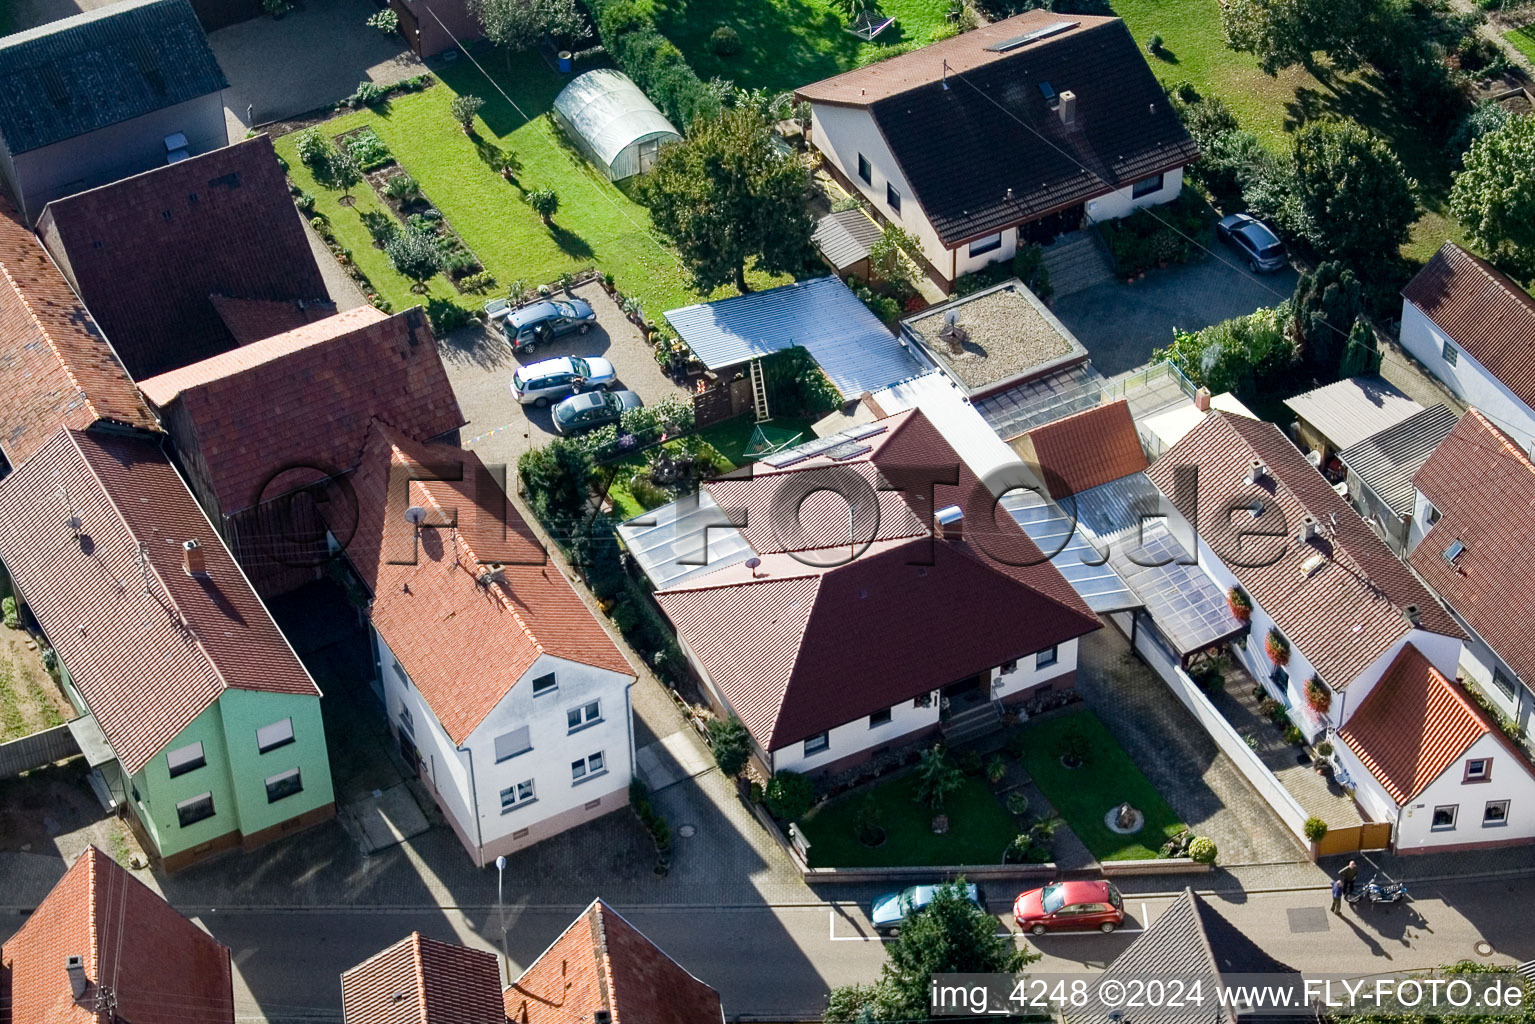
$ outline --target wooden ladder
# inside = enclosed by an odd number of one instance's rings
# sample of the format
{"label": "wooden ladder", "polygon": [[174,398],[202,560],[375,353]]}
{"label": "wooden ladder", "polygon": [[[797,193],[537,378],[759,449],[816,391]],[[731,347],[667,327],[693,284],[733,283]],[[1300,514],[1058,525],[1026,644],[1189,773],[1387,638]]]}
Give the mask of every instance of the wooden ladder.
{"label": "wooden ladder", "polygon": [[756,414],[756,422],[761,423],[767,421],[771,418],[769,408],[764,375],[760,359],[753,359],[750,363],[750,370],[754,407]]}

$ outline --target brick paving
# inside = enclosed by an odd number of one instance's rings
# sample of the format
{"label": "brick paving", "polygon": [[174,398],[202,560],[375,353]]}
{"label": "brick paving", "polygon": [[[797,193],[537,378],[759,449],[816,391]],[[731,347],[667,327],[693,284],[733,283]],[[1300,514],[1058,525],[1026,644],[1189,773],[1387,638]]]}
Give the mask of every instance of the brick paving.
{"label": "brick paving", "polygon": [[1110,625],[1080,641],[1077,686],[1091,707],[1184,822],[1216,843],[1222,865],[1296,863],[1307,856],[1273,813],[1155,673],[1132,654],[1125,637]]}

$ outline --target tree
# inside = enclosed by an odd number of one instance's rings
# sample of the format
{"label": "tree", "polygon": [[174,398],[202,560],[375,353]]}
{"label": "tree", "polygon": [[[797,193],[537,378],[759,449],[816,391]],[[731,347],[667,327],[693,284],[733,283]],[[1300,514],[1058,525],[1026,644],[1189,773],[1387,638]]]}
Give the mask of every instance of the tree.
{"label": "tree", "polygon": [[1406,240],[1418,213],[1415,197],[1416,183],[1408,177],[1386,141],[1353,122],[1307,123],[1295,139],[1294,160],[1296,198],[1309,223],[1309,238],[1323,254],[1357,265],[1379,260],[1382,255],[1393,255]]}
{"label": "tree", "polygon": [[1463,224],[1471,241],[1496,264],[1525,281],[1535,277],[1535,116],[1525,115],[1512,118],[1506,125],[1477,139],[1465,156],[1465,168],[1455,179],[1449,200],[1452,211]]}
{"label": "tree", "polygon": [[327,172],[329,180],[333,186],[341,189],[343,198],[350,200],[350,190],[362,181],[362,172],[356,159],[347,149],[338,149],[330,157]]}
{"label": "tree", "polygon": [[640,188],[657,226],[673,239],[701,288],[705,293],[732,281],[740,292],[748,291],[745,274],[748,259],[768,273],[789,273],[802,267],[808,257],[813,220],[802,199],[809,180],[803,166],[776,150],[771,131],[755,110],[732,108],[713,118],[695,121],[688,139],[663,147],[657,163]]}
{"label": "tree", "polygon": [[532,48],[547,34],[563,43],[579,36],[585,30],[585,22],[575,4],[575,0],[473,0],[472,6],[483,27],[486,36],[498,45],[514,53]]}
{"label": "tree", "polygon": [[576,526],[582,518],[591,493],[591,482],[594,471],[592,456],[584,446],[564,438],[557,438],[541,447],[529,450],[520,457],[518,465],[529,501],[535,513],[560,540],[574,536]]}
{"label": "tree", "polygon": [[784,821],[792,821],[804,815],[814,803],[814,788],[809,778],[793,771],[781,771],[774,774],[769,781],[765,791],[765,803],[775,818]]}
{"label": "tree", "polygon": [[748,732],[740,720],[732,716],[729,720],[709,719],[707,730],[716,761],[722,773],[729,777],[737,776],[746,766],[750,752],[750,741]]}
{"label": "tree", "polygon": [[1302,274],[1294,294],[1291,330],[1298,354],[1318,378],[1328,380],[1339,371],[1339,361],[1344,352],[1346,339],[1356,320],[1364,311],[1361,285],[1352,271],[1335,261],[1324,261],[1313,270]]}
{"label": "tree", "polygon": [[923,754],[916,775],[916,799],[924,803],[935,812],[941,811],[948,797],[964,785],[963,773],[949,762],[942,746],[934,746]]}
{"label": "tree", "polygon": [[411,228],[395,233],[386,243],[383,250],[396,270],[413,281],[413,291],[422,290],[425,281],[442,268],[442,256],[434,233]]}
{"label": "tree", "polygon": [[909,232],[895,224],[888,224],[880,236],[869,247],[869,260],[871,273],[881,281],[890,282],[904,277],[902,254],[920,255],[920,242]]}
{"label": "tree", "polygon": [[932,901],[903,924],[900,934],[886,946],[887,958],[878,981],[871,985],[842,987],[829,994],[825,1022],[914,1021],[929,1019],[929,989],[934,973],[1015,973],[1041,958],[1037,951],[1016,948],[1011,937],[998,934],[996,918],[968,898],[963,879],[939,886]]}
{"label": "tree", "polygon": [[1299,64],[1316,74],[1315,51],[1326,52],[1336,69],[1351,71],[1363,65],[1374,44],[1380,21],[1396,5],[1375,0],[1228,0],[1221,5],[1221,18],[1229,46],[1236,50],[1250,53],[1258,58],[1265,73],[1275,75],[1278,71]]}
{"label": "tree", "polygon": [[525,196],[525,200],[532,209],[538,214],[545,225],[551,224],[553,215],[557,212],[560,202],[558,195],[552,188],[542,187],[528,192]]}
{"label": "tree", "polygon": [[1377,340],[1373,327],[1365,317],[1360,316],[1354,322],[1345,340],[1339,362],[1339,375],[1344,378],[1380,372],[1381,358]]}
{"label": "tree", "polygon": [[455,96],[450,105],[450,111],[453,117],[461,126],[465,134],[473,134],[473,122],[475,117],[485,105],[483,98],[472,94],[461,94]]}

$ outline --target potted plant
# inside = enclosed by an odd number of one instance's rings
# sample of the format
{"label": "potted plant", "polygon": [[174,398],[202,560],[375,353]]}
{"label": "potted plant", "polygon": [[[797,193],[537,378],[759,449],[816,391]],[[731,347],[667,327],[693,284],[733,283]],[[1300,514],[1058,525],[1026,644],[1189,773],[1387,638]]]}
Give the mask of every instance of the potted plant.
{"label": "potted plant", "polygon": [[1226,597],[1229,608],[1233,617],[1244,623],[1249,622],[1251,617],[1253,606],[1250,596],[1241,588],[1233,585],[1227,592]]}
{"label": "potted plant", "polygon": [[1319,843],[1328,831],[1328,826],[1324,820],[1318,817],[1312,816],[1307,819],[1303,826],[1303,832],[1309,842],[1311,858],[1314,862],[1319,855]]}
{"label": "potted plant", "polygon": [[1265,638],[1265,649],[1268,656],[1275,666],[1282,667],[1287,665],[1290,659],[1290,644],[1277,628],[1271,628]]}
{"label": "potted plant", "polygon": [[1312,675],[1306,685],[1306,699],[1308,707],[1318,715],[1326,715],[1330,708],[1332,696],[1331,689],[1316,675]]}

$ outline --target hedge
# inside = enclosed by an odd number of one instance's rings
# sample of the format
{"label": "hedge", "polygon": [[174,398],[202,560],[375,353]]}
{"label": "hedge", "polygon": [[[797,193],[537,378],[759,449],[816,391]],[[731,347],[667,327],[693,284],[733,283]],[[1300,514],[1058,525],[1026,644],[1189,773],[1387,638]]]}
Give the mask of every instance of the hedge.
{"label": "hedge", "polygon": [[692,69],[679,49],[661,34],[649,14],[633,0],[588,0],[603,44],[622,69],[674,124],[687,128],[696,118],[715,115],[720,109],[719,99]]}

